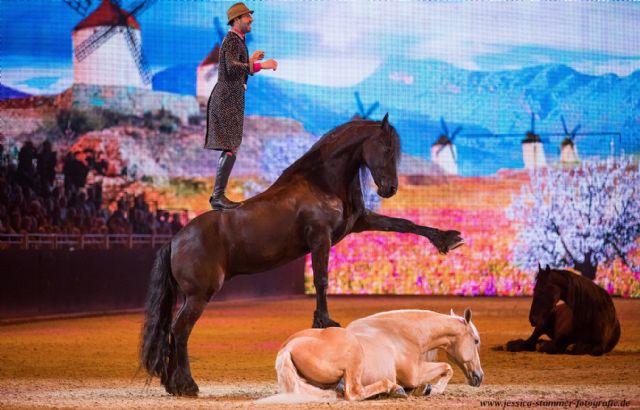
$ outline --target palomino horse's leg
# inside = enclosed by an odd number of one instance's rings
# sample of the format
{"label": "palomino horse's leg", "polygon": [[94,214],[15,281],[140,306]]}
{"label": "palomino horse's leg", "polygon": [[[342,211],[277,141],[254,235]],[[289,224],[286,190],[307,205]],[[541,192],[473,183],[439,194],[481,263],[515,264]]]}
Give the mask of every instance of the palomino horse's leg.
{"label": "palomino horse's leg", "polygon": [[307,234],[307,241],[311,250],[312,258],[312,265],[314,281],[314,285],[316,290],[316,308],[312,327],[317,328],[336,327],[340,327],[340,324],[330,319],[328,311],[327,300],[328,274],[328,265],[329,253],[331,245],[331,235],[328,227],[316,228],[312,228]]}
{"label": "palomino horse's leg", "polygon": [[362,371],[357,369],[346,369],[344,377],[344,399],[351,401],[356,401],[363,400],[382,393],[391,393],[399,397],[407,397],[402,387],[386,378],[365,386],[361,385],[361,375]]}
{"label": "palomino horse's leg", "polygon": [[[448,363],[440,362],[420,362],[417,368],[413,373],[409,380],[402,380],[401,382],[409,387],[431,385],[430,394],[439,394],[443,393],[447,385],[453,374],[453,371],[451,367]],[[434,379],[438,379],[437,382],[433,383]]]}
{"label": "palomino horse's leg", "polygon": [[373,231],[386,231],[402,233],[413,233],[425,237],[437,248],[440,253],[444,254],[464,244],[464,240],[460,236],[460,232],[454,230],[444,231],[434,228],[418,225],[410,221],[404,219],[385,216],[367,210],[356,222],[352,232]]}
{"label": "palomino horse's leg", "polygon": [[178,312],[172,326],[172,331],[173,347],[175,355],[175,363],[169,365],[174,369],[165,387],[168,393],[178,395],[193,396],[197,395],[199,389],[192,377],[189,362],[187,345],[190,334],[196,322],[199,318],[207,304],[208,300],[198,296],[189,296],[185,298],[185,302]]}

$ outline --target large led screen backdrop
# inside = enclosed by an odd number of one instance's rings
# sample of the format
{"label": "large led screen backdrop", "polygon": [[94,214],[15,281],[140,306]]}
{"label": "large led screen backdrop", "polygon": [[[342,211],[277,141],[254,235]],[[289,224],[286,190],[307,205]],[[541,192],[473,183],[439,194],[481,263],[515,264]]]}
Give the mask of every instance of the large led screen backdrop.
{"label": "large led screen backdrop", "polygon": [[[247,1],[254,13],[253,29],[247,38],[249,51],[262,50],[280,63],[277,71],[260,71],[247,82],[244,139],[233,174],[230,195],[235,200],[249,197],[262,190],[326,131],[357,116],[380,121],[386,112],[401,136],[400,190],[393,198],[380,200],[373,186],[366,199],[370,209],[426,225],[461,231],[467,245],[443,257],[422,237],[380,233],[353,235],[333,248],[330,261],[330,292],[350,294],[394,293],[405,294],[530,295],[538,263],[579,269],[613,294],[640,297],[639,205],[640,99],[640,4],[634,2],[597,2]],[[12,162],[25,141],[51,141],[58,153],[100,151],[110,163],[103,181],[106,201],[115,201],[122,191],[141,192],[161,209],[188,211],[193,216],[206,210],[218,154],[203,149],[206,100],[217,79],[218,46],[227,29],[225,13],[231,2],[167,0],[4,0],[0,1],[1,137],[6,162]],[[307,266],[307,290],[313,292],[309,262]]]}

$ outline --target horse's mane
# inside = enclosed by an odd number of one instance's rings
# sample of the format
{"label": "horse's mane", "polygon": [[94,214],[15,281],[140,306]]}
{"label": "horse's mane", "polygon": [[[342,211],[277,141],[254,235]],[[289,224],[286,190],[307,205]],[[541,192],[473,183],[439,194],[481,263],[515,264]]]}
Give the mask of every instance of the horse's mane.
{"label": "horse's mane", "polygon": [[546,280],[553,281],[552,274],[557,275],[563,279],[562,282],[566,283],[564,301],[575,313],[573,319],[579,323],[586,324],[592,323],[598,318],[602,317],[609,322],[615,322],[615,310],[610,296],[606,291],[589,279],[576,272],[570,270],[552,269]]}
{"label": "horse's mane", "polygon": [[[282,172],[281,178],[308,170],[314,169],[325,164],[328,159],[355,145],[360,145],[366,139],[379,134],[376,132],[347,132],[351,129],[356,128],[371,128],[375,126],[380,127],[382,122],[378,121],[356,119],[343,124],[336,127],[325,134],[302,156]],[[398,160],[400,154],[400,144],[396,129],[389,125],[392,134],[394,154]]]}

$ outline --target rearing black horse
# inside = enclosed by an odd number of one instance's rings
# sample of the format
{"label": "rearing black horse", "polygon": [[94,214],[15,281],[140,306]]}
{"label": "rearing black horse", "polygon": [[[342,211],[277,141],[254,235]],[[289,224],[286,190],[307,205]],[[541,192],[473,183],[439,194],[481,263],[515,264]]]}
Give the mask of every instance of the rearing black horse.
{"label": "rearing black horse", "polygon": [[[417,225],[407,220],[380,215],[365,209],[359,175],[360,167],[367,167],[371,172],[380,196],[387,198],[396,194],[398,185],[397,166],[400,155],[400,141],[395,129],[388,123],[388,114],[382,122],[357,120],[342,125],[327,133],[303,156],[282,173],[276,182],[264,192],[248,200],[240,207],[231,211],[210,211],[198,216],[173,237],[172,241],[159,250],[153,268],[142,335],[141,364],[151,377],[159,376],[168,393],[179,395],[197,395],[198,387],[191,375],[187,347],[187,342],[193,327],[209,301],[221,288],[224,281],[238,275],[267,271],[311,252],[314,283],[317,295],[317,306],[314,314],[313,327],[340,326],[329,317],[327,305],[328,261],[330,248],[352,232],[373,231],[386,231],[417,234],[426,237],[443,254],[463,244],[459,231],[446,231]],[[179,292],[184,295],[184,301],[172,322],[173,311]]]}

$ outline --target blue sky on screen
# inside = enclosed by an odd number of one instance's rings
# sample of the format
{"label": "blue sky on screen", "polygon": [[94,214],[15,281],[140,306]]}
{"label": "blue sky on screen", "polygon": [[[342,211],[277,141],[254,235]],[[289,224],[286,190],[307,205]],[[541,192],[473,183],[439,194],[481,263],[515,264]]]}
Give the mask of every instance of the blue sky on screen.
{"label": "blue sky on screen", "polygon": [[[399,57],[417,62],[437,60],[471,71],[509,70],[545,64],[565,64],[583,73],[595,75],[610,73],[627,76],[640,68],[640,2],[609,3],[605,2],[407,2],[362,0],[347,2],[320,1],[316,2],[300,1],[246,2],[255,11],[254,33],[250,48],[263,50],[280,62],[279,70],[268,75],[297,83],[334,87],[351,87],[364,80],[386,61]],[[0,56],[3,69],[2,83],[34,94],[60,92],[72,82],[71,29],[83,18],[60,0],[2,0],[0,4],[1,26]],[[216,40],[213,17],[223,18],[231,2],[160,0],[139,18],[142,27],[143,47],[154,72],[176,65],[197,63],[209,52]],[[411,84],[410,69],[401,80]],[[123,0],[125,9],[135,2]]]}

